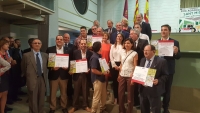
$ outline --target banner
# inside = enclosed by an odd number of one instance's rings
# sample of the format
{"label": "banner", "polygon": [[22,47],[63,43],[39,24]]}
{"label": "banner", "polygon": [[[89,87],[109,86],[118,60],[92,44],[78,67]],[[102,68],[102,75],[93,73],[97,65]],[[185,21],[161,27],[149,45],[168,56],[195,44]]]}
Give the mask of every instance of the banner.
{"label": "banner", "polygon": [[179,32],[200,32],[200,7],[194,7],[192,8],[181,8],[180,11],[181,15],[180,13],[179,24]]}
{"label": "banner", "polygon": [[124,17],[128,19],[128,0],[125,0],[124,8],[123,15]]}
{"label": "banner", "polygon": [[148,0],[146,0],[145,10],[144,14],[144,18],[145,22],[149,23],[149,5]]}
{"label": "banner", "polygon": [[135,10],[134,17],[134,21],[133,19],[134,23],[136,23],[136,17],[139,13],[139,5],[138,0],[136,0]]}

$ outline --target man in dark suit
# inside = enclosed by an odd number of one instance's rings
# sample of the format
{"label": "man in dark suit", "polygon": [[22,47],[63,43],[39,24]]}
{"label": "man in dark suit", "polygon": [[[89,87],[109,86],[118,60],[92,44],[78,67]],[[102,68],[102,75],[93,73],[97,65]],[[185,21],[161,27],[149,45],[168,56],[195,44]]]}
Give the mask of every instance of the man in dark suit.
{"label": "man in dark suit", "polygon": [[[143,39],[140,39],[139,37],[140,33],[141,32],[136,29],[132,29],[131,31],[130,29],[130,38],[132,38],[135,43],[134,48],[134,49],[138,54],[138,62],[137,64],[139,65],[141,60],[144,56],[144,52],[143,51],[145,46],[148,45],[148,41]],[[139,107],[140,104],[139,99],[140,101],[139,97],[138,86],[140,84],[135,83],[134,86],[134,106]]]}
{"label": "man in dark suit", "polygon": [[[61,96],[60,101],[61,101],[61,105],[63,113],[68,113],[67,106],[67,87],[69,74],[68,73],[68,67],[52,67],[54,68],[49,68],[48,79],[49,77],[50,85],[50,112],[48,113],[54,113],[56,109],[56,95],[58,87],[59,87]],[[63,47],[64,43],[63,38],[63,36],[59,35],[57,36],[56,37],[56,46],[54,46],[47,48],[46,52],[47,54],[51,53],[64,54],[69,54],[67,50],[67,48]]]}
{"label": "man in dark suit", "polygon": [[116,29],[117,31],[110,35],[110,43],[113,44],[115,43],[116,39],[118,33],[122,33],[124,35],[125,39],[124,40],[127,38],[129,38],[129,33],[127,31],[123,31],[122,28],[122,23],[120,22],[119,21],[116,25]]}
{"label": "man in dark suit", "polygon": [[32,51],[24,54],[22,59],[21,68],[22,72],[22,76],[26,76],[27,85],[29,100],[29,113],[43,113],[44,111],[45,94],[46,90],[47,76],[47,66],[48,56],[46,53],[40,52],[40,51],[42,44],[40,40],[38,39],[34,39],[32,43]]}
{"label": "man in dark suit", "polygon": [[[143,14],[141,13],[137,15],[136,18],[136,23],[141,24],[142,28],[141,34],[142,33],[148,35],[150,40],[151,40],[152,34],[151,27],[149,23],[143,22]],[[134,29],[134,26],[133,27]]]}
{"label": "man in dark suit", "polygon": [[113,24],[112,20],[108,20],[107,23],[108,28],[104,30],[110,34],[110,36],[118,30],[114,27],[113,28]]}
{"label": "man in dark suit", "polygon": [[[89,112],[92,110],[88,107],[88,82],[92,82],[90,81],[88,81],[88,77],[90,77],[89,73],[91,73],[89,72],[87,73],[75,73],[71,76],[73,76],[74,86],[74,92],[73,107],[70,111],[70,113],[72,113],[77,110],[78,110],[79,104],[79,100],[80,92],[82,92],[83,99],[83,103],[82,105],[83,109],[84,109]],[[81,39],[80,42],[80,50],[78,50],[74,51],[73,56],[73,60],[76,60],[87,59],[88,67],[89,70],[89,63],[90,57],[91,57],[93,53],[89,50],[87,48],[87,41],[85,39]]]}
{"label": "man in dark suit", "polygon": [[[140,64],[141,67],[152,68],[152,69],[156,69],[156,73],[155,77],[153,81],[153,87],[143,86],[145,85],[139,85],[140,101],[141,105],[140,103],[141,109],[141,113],[151,113],[149,112],[156,113],[161,113],[161,95],[164,93],[165,89],[164,85],[167,80],[168,76],[168,68],[166,60],[161,58],[157,56],[155,56],[155,47],[152,45],[146,45],[144,49],[144,54],[145,58],[142,58]],[[151,107],[151,112],[150,110]]]}
{"label": "man in dark suit", "polygon": [[[73,59],[73,57],[74,45],[70,43],[70,35],[67,33],[66,32],[63,36],[64,43],[64,47],[67,52],[69,55],[69,61]],[[72,96],[74,93],[74,91],[72,85],[72,76],[69,75],[68,77],[70,78],[68,78],[67,91],[68,101],[72,102]]]}
{"label": "man in dark suit", "polygon": [[167,24],[163,25],[161,27],[161,39],[158,40],[172,40],[174,43],[174,53],[172,57],[165,56],[163,57],[162,55],[163,58],[167,60],[168,67],[169,77],[167,81],[166,80],[165,88],[166,90],[163,96],[164,97],[163,100],[163,105],[164,113],[169,113],[169,110],[168,110],[170,99],[171,87],[173,79],[173,76],[175,72],[175,61],[176,59],[180,59],[181,55],[180,54],[179,42],[171,38],[169,38],[171,30],[171,27]]}
{"label": "man in dark suit", "polygon": [[29,39],[28,40],[29,48],[26,49],[22,52],[25,53],[30,52],[31,51],[31,47],[32,41],[36,38],[31,38]]}

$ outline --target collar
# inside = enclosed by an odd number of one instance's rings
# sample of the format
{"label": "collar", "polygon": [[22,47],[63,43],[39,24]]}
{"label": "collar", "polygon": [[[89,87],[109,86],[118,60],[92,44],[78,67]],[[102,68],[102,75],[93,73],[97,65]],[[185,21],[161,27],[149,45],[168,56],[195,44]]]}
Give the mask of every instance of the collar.
{"label": "collar", "polygon": [[138,39],[134,42],[138,43],[139,39],[139,36]]}
{"label": "collar", "polygon": [[[151,64],[153,60],[154,60],[155,54],[150,60],[151,60]],[[149,61],[148,59],[145,60]]]}
{"label": "collar", "polygon": [[140,25],[142,25],[143,21],[142,22],[141,20]]}
{"label": "collar", "polygon": [[59,48],[56,44],[56,49],[59,50],[62,50],[63,49],[63,45],[60,49]]}
{"label": "collar", "polygon": [[101,54],[99,54],[95,52],[93,52],[93,54],[101,58],[102,57]]}
{"label": "collar", "polygon": [[[169,40],[169,37],[166,39]],[[162,40],[163,40],[162,36],[161,39]]]}
{"label": "collar", "polygon": [[39,52],[36,52],[36,51],[32,49],[33,53],[35,54],[39,53],[37,54],[40,54],[40,50]]}
{"label": "collar", "polygon": [[86,54],[87,52],[87,48],[85,52],[86,53],[84,53],[83,52],[81,49],[81,54]]}

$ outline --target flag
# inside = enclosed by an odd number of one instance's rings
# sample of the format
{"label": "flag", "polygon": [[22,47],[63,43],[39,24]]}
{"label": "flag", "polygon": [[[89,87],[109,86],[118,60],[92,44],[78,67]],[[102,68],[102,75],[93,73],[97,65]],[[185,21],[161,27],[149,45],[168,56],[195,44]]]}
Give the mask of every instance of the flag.
{"label": "flag", "polygon": [[149,7],[148,0],[146,0],[146,4],[145,8],[144,17],[145,22],[149,23]]}
{"label": "flag", "polygon": [[139,13],[139,5],[138,0],[136,0],[135,10],[134,17],[134,23],[136,23],[136,17]]}
{"label": "flag", "polygon": [[128,0],[125,0],[124,8],[123,15],[124,17],[128,19]]}

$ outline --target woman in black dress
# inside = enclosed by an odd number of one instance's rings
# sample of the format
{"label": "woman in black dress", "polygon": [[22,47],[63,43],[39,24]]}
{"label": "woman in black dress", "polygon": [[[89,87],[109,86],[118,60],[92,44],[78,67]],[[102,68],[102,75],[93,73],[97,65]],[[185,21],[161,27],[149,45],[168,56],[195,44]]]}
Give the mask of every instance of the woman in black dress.
{"label": "woman in black dress", "polygon": [[7,40],[3,39],[1,39],[0,42],[0,113],[4,113],[4,111],[7,99],[8,87],[9,87],[8,78],[8,73],[9,75],[8,71],[11,67],[10,62],[11,62],[11,58],[8,57],[7,52],[9,48],[9,42]]}

